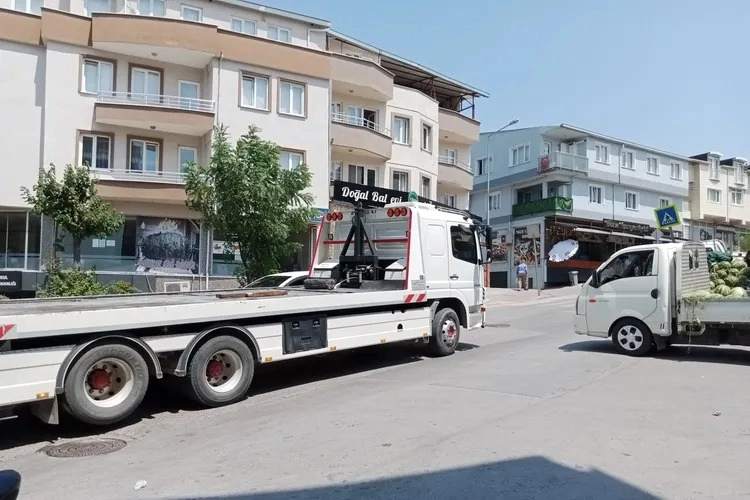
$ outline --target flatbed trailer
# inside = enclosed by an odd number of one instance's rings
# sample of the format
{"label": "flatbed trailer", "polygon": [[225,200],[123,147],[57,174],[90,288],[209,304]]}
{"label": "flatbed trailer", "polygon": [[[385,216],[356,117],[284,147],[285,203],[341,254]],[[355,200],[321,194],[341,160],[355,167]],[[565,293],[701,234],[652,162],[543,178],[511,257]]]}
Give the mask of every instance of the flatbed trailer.
{"label": "flatbed trailer", "polygon": [[316,251],[323,262],[313,264],[303,289],[253,289],[52,299],[9,300],[0,302],[0,409],[10,410],[27,403],[33,413],[47,423],[58,423],[60,406],[77,419],[95,425],[107,425],[123,420],[137,408],[145,395],[151,378],[175,377],[189,396],[207,407],[234,403],[244,397],[252,382],[256,365],[355,348],[404,341],[424,342],[436,356],[452,355],[458,344],[461,330],[484,326],[483,266],[487,257],[479,241],[487,229],[460,211],[449,211],[421,203],[402,203],[381,209],[329,214],[320,229]]}

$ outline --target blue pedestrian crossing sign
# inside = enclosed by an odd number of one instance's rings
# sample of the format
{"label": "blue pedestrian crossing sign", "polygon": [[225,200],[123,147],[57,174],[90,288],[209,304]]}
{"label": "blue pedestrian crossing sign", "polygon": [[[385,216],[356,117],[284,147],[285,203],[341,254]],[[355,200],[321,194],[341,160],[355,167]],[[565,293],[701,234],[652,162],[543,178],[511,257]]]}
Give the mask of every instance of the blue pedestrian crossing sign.
{"label": "blue pedestrian crossing sign", "polygon": [[658,228],[663,229],[673,227],[681,224],[681,220],[676,206],[674,204],[655,209],[654,212]]}

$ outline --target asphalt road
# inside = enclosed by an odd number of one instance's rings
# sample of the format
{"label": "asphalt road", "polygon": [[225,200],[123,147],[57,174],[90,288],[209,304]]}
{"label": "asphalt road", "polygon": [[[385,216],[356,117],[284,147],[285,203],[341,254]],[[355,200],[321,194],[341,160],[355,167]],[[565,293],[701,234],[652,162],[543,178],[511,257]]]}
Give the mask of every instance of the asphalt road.
{"label": "asphalt road", "polygon": [[[23,473],[22,497],[36,500],[85,498],[130,499],[177,498],[286,499],[608,499],[750,499],[750,475],[746,472],[750,434],[750,407],[745,386],[750,352],[735,349],[677,348],[653,358],[635,359],[615,354],[607,341],[579,337],[572,333],[572,298],[559,298],[531,304],[497,304],[490,308],[489,323],[499,326],[463,334],[460,352],[443,359],[422,358],[415,350],[388,348],[370,349],[266,367],[258,373],[252,397],[234,406],[200,411],[162,385],[154,385],[143,410],[133,422],[105,434],[91,435],[80,425],[45,426],[27,418],[0,423],[0,464]],[[42,451],[45,446],[104,437],[122,439],[126,447],[106,455],[80,458],[50,458]],[[133,489],[143,479],[145,488]]]}

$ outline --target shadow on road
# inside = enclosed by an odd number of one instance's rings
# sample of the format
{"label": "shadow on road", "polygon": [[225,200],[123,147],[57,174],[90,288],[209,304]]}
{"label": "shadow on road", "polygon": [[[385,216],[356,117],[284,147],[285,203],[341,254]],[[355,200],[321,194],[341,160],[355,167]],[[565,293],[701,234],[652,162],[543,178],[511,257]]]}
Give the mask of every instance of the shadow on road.
{"label": "shadow on road", "polygon": [[[314,356],[257,366],[254,380],[248,396],[263,394],[283,389],[369,371],[417,362],[424,360],[424,350],[412,343],[369,347],[338,352],[327,355]],[[35,443],[50,443],[61,438],[68,439],[88,437],[129,426],[141,420],[152,419],[158,414],[185,411],[199,411],[204,409],[184,396],[179,389],[179,383],[183,380],[173,377],[167,377],[161,380],[151,379],[148,393],[138,410],[127,420],[113,427],[93,427],[74,420],[61,411],[61,424],[56,426],[45,424],[25,412],[17,418],[0,422],[0,451]],[[477,348],[474,344],[461,343],[456,349],[460,352]]]}
{"label": "shadow on road", "polygon": [[[660,498],[637,487],[597,470],[573,469],[553,462],[543,457],[531,457],[419,474],[381,479],[357,483],[342,483],[304,489],[214,496],[184,497],[180,499],[211,500],[329,500],[365,498],[369,500],[404,498],[454,499],[553,500],[585,499],[630,500],[648,500]],[[329,478],[333,483],[335,474],[330,474]]]}
{"label": "shadow on road", "polygon": [[[662,351],[653,353],[651,357],[656,359],[681,362],[715,363],[720,364],[732,364],[750,366],[750,351],[735,348],[712,346],[699,346],[673,345]],[[591,352],[624,356],[616,351],[611,341],[602,339],[571,343],[558,347],[565,352]]]}

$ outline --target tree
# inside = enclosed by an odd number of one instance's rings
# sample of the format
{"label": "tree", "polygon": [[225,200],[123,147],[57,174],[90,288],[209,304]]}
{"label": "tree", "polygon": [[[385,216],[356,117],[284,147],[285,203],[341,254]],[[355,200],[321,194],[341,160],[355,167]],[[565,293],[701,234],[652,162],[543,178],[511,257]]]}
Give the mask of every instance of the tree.
{"label": "tree", "polygon": [[82,240],[91,237],[105,237],[120,228],[124,222],[124,216],[99,197],[96,191],[97,180],[92,178],[88,168],[84,166],[76,167],[67,164],[61,181],[57,178],[55,166],[51,165],[47,171],[40,167],[38,183],[30,190],[25,187],[21,188],[22,196],[26,202],[32,206],[32,210],[35,214],[49,216],[61,227],[71,235],[73,242],[73,260],[76,267],[80,266]]}
{"label": "tree", "polygon": [[238,245],[241,261],[235,273],[241,284],[278,270],[281,259],[292,255],[301,248],[301,244],[290,241],[290,237],[304,230],[311,219],[318,214],[312,206],[313,196],[305,192],[310,186],[312,176],[306,164],[287,170],[280,166],[278,148],[273,142],[262,140],[257,127],[252,126],[237,141],[235,146],[230,144],[227,128],[222,125],[215,127],[210,165],[188,165],[186,182],[187,206],[202,215],[204,222],[227,241]]}

